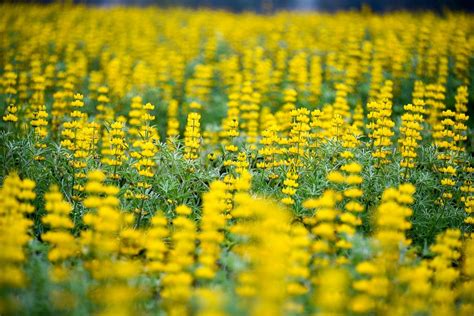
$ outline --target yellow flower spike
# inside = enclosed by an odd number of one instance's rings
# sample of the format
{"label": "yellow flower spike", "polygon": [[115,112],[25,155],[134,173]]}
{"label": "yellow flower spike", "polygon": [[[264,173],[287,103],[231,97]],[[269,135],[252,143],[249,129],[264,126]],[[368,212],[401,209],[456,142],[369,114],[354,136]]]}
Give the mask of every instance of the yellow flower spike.
{"label": "yellow flower spike", "polygon": [[339,314],[344,312],[347,305],[348,295],[348,276],[346,272],[342,270],[328,268],[323,270],[321,274],[322,275],[321,282],[316,293],[316,302],[323,314]]}
{"label": "yellow flower spike", "polygon": [[343,175],[340,172],[336,171],[330,171],[332,172],[328,173],[326,177],[328,181],[335,183],[344,183],[345,179]]}
{"label": "yellow flower spike", "polygon": [[184,205],[179,205],[181,206],[177,206],[175,212],[179,215],[185,216],[183,215],[190,215],[192,211],[188,206]]}

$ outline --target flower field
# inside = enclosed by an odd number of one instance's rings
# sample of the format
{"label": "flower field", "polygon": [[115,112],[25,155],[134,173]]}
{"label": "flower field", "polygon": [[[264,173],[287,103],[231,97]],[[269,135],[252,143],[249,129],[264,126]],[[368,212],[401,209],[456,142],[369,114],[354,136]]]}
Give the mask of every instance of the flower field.
{"label": "flower field", "polygon": [[474,18],[471,14],[447,12],[443,14],[398,12],[381,15],[366,10],[330,14],[286,12],[264,15],[207,10],[2,4],[0,8],[0,184],[0,315],[376,315],[474,315],[474,178],[473,85]]}

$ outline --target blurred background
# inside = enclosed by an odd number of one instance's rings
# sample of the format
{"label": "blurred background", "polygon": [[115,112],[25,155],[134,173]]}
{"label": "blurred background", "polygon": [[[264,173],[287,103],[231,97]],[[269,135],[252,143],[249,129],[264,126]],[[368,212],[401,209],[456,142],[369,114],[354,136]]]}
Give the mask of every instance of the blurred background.
{"label": "blurred background", "polygon": [[[431,10],[441,13],[447,10],[474,11],[474,0],[73,0],[73,2],[78,3],[109,6],[118,5],[129,5],[142,6],[155,5],[167,7],[168,6],[178,6],[194,8],[206,8],[223,9],[237,12],[246,11],[252,11],[262,13],[269,13],[280,10],[294,10],[305,11],[316,10],[329,12],[339,10],[343,10],[360,9],[365,6],[376,12],[383,12],[406,9],[407,10]],[[0,2],[38,2],[43,3],[58,2],[53,0],[8,1],[0,0]]]}

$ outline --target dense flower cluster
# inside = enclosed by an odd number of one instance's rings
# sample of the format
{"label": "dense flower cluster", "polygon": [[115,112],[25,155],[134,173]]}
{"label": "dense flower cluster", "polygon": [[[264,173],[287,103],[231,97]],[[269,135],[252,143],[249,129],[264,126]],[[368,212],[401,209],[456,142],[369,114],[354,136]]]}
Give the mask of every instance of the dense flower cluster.
{"label": "dense flower cluster", "polygon": [[365,7],[362,12],[242,14],[204,10],[83,6],[63,3],[47,5],[0,4],[0,162],[0,314],[203,315],[470,315],[474,314],[474,170],[472,117],[472,65],[474,20],[471,14],[448,12],[443,14],[396,12],[378,16]]}
{"label": "dense flower cluster", "polygon": [[0,299],[0,311],[3,313],[9,313],[14,311],[18,307],[15,303],[15,289],[25,287],[27,282],[27,278],[22,268],[27,259],[24,249],[30,238],[28,231],[33,224],[31,220],[27,218],[29,214],[34,213],[34,208],[30,203],[36,196],[34,192],[35,182],[28,179],[21,180],[16,173],[12,173],[5,178],[3,186],[0,191],[0,243],[2,250],[0,257],[1,266],[0,289],[3,293]]}

